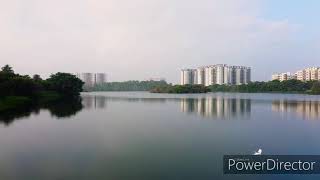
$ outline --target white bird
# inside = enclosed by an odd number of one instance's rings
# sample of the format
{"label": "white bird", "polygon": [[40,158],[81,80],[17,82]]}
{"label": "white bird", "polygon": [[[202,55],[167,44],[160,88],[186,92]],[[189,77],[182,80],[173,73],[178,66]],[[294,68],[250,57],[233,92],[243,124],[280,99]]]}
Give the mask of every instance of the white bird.
{"label": "white bird", "polygon": [[258,151],[254,152],[253,156],[254,155],[261,155],[262,153],[262,149],[258,149]]}

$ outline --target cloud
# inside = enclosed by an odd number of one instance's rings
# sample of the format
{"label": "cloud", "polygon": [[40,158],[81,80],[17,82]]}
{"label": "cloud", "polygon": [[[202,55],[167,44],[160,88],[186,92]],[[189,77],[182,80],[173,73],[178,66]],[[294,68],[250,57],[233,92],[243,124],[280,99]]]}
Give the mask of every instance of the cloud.
{"label": "cloud", "polygon": [[0,64],[8,63],[13,65],[16,70],[22,73],[39,73],[47,75],[56,71],[79,72],[107,72],[111,80],[146,79],[152,77],[164,77],[173,82],[178,82],[180,68],[219,63],[253,66],[255,79],[266,79],[270,72],[258,75],[266,67],[272,67],[271,62],[266,62],[266,58],[273,57],[287,47],[298,28],[287,20],[272,21],[261,17],[261,2],[254,0],[204,0],[199,1],[183,0],[54,0],[30,0],[26,1],[18,0],[5,1],[0,0],[0,45],[1,49],[0,58]]}

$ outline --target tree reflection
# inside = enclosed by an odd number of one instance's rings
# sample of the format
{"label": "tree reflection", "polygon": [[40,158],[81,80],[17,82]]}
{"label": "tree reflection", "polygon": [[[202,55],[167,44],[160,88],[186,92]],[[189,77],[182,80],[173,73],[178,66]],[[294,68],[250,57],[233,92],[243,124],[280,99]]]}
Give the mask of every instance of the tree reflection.
{"label": "tree reflection", "polygon": [[159,103],[176,102],[180,103],[180,107],[182,112],[190,113],[194,113],[202,116],[226,119],[230,118],[248,118],[251,112],[251,99],[232,98],[218,97],[212,97],[190,98],[159,98],[155,97],[151,98],[147,97],[146,98],[134,97],[111,97],[100,95],[86,95],[82,97],[82,102],[85,109],[101,109],[106,108],[108,103],[117,102],[140,103]]}
{"label": "tree reflection", "polygon": [[80,111],[82,110],[83,106],[81,102],[81,98],[78,98],[74,99],[65,99],[62,101],[58,101],[54,103],[50,103],[44,107],[49,110],[51,114],[52,115],[60,119],[61,118],[68,118],[75,115]]}
{"label": "tree reflection", "polygon": [[40,110],[45,109],[43,110],[48,110],[51,114],[53,116],[60,119],[63,118],[68,118],[75,115],[76,114],[80,111],[82,110],[83,106],[81,102],[81,98],[79,97],[80,98],[64,99],[60,99],[59,101],[55,101],[44,103],[35,103],[25,108],[20,108],[13,110],[15,111],[10,111],[2,112],[0,115],[0,123],[4,124],[8,126],[16,120],[18,120],[22,118],[28,117],[33,114],[39,114]]}
{"label": "tree reflection", "polygon": [[[82,98],[82,103],[85,109],[103,109],[107,107],[107,103],[110,102],[123,102],[136,103],[140,102],[147,103],[164,103],[168,101],[169,101],[169,99],[163,98],[144,98],[126,97],[112,97],[92,95],[83,95]],[[170,99],[173,100],[178,100],[176,99]]]}

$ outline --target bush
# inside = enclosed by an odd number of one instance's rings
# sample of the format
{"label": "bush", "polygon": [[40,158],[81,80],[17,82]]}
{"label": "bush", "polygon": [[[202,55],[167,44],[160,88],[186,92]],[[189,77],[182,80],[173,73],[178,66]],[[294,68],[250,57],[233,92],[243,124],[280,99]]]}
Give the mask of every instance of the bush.
{"label": "bush", "polygon": [[316,82],[314,83],[313,84],[313,85],[311,89],[311,94],[320,95],[320,82]]}
{"label": "bush", "polygon": [[82,90],[82,87],[84,83],[78,78],[74,75],[67,73],[60,73],[61,72],[51,75],[49,79],[47,79],[47,83],[45,86],[49,89],[47,90],[55,91],[63,95],[68,97],[72,96],[78,96]]}
{"label": "bush", "polygon": [[42,89],[41,84],[35,82],[31,79],[29,77],[25,77],[17,75],[13,76],[7,76],[6,74],[0,73],[0,79],[2,80],[0,83],[0,95],[3,96],[33,96],[39,92]]}
{"label": "bush", "polygon": [[213,85],[209,86],[210,90],[213,92],[243,92],[247,93],[264,92],[279,92],[300,93],[305,93],[309,90],[310,90],[313,85],[316,81],[311,81],[305,82],[292,79],[294,80],[290,80],[279,82],[281,81],[276,80],[267,82],[253,82],[243,85]]}
{"label": "bush", "polygon": [[202,85],[176,85],[174,86],[169,85],[165,86],[160,86],[153,88],[155,89],[150,90],[150,92],[155,93],[176,93],[180,94],[185,93],[205,93],[210,92],[210,89]]}
{"label": "bush", "polygon": [[168,85],[166,81],[127,81],[123,82],[113,82],[105,83],[97,85],[90,90],[94,91],[148,91],[157,87],[162,86],[166,86]]}

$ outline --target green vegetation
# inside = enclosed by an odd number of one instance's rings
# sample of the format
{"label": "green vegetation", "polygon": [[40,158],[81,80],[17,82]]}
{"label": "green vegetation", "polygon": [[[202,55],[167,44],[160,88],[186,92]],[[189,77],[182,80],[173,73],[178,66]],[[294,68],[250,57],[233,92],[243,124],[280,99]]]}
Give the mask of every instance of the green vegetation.
{"label": "green vegetation", "polygon": [[8,97],[1,98],[0,103],[0,112],[9,110],[13,109],[17,107],[24,107],[28,106],[31,102],[31,99],[27,97],[11,96],[6,96]]}
{"label": "green vegetation", "polygon": [[127,81],[123,82],[114,82],[106,83],[99,85],[97,85],[90,90],[94,91],[148,91],[156,87],[161,86],[165,86],[169,85],[165,82],[167,81]]}
{"label": "green vegetation", "polygon": [[279,82],[281,81],[275,80],[274,81],[264,82],[254,82],[244,85],[215,85],[209,86],[210,90],[213,92],[235,92],[252,93],[256,93],[260,92],[264,93],[268,92],[281,93],[301,93],[316,94],[320,94],[320,86],[318,81],[311,81],[305,82],[297,80],[290,80]]}
{"label": "green vegetation", "polygon": [[320,82],[317,82],[313,83],[311,90],[310,94],[311,93],[312,94],[320,95]]}
{"label": "green vegetation", "polygon": [[58,73],[51,75],[51,77],[43,81],[39,75],[34,75],[32,79],[28,76],[24,76],[14,73],[13,69],[9,65],[5,65],[7,66],[2,67],[0,73],[0,112],[5,111],[16,108],[28,106],[35,103],[43,103],[56,100],[60,98],[77,98],[82,90],[83,82],[75,76],[71,74],[65,73]]}
{"label": "green vegetation", "polygon": [[244,85],[214,85],[207,87],[200,85],[176,85],[174,86],[170,85],[158,86],[149,91],[155,93],[195,93],[218,92],[231,92],[254,93],[303,93],[307,94],[320,95],[320,81],[309,81],[305,82],[297,80],[291,80],[283,81],[273,80],[275,81],[263,82],[252,82],[248,84]]}
{"label": "green vegetation", "polygon": [[173,85],[175,86],[169,85],[165,85],[167,86],[159,86],[151,90],[150,91],[150,92],[155,93],[175,93],[179,94],[186,93],[205,93],[210,92],[210,90],[209,88],[202,85]]}
{"label": "green vegetation", "polygon": [[60,94],[54,91],[43,91],[39,93],[38,93],[36,98],[38,102],[42,104],[43,103],[52,102],[57,100],[62,99],[65,97]]}
{"label": "green vegetation", "polygon": [[79,95],[82,90],[83,82],[74,75],[67,73],[62,73],[58,72],[58,73],[51,75],[49,79],[46,80],[46,86],[48,90],[54,91],[65,96],[79,96]]}

